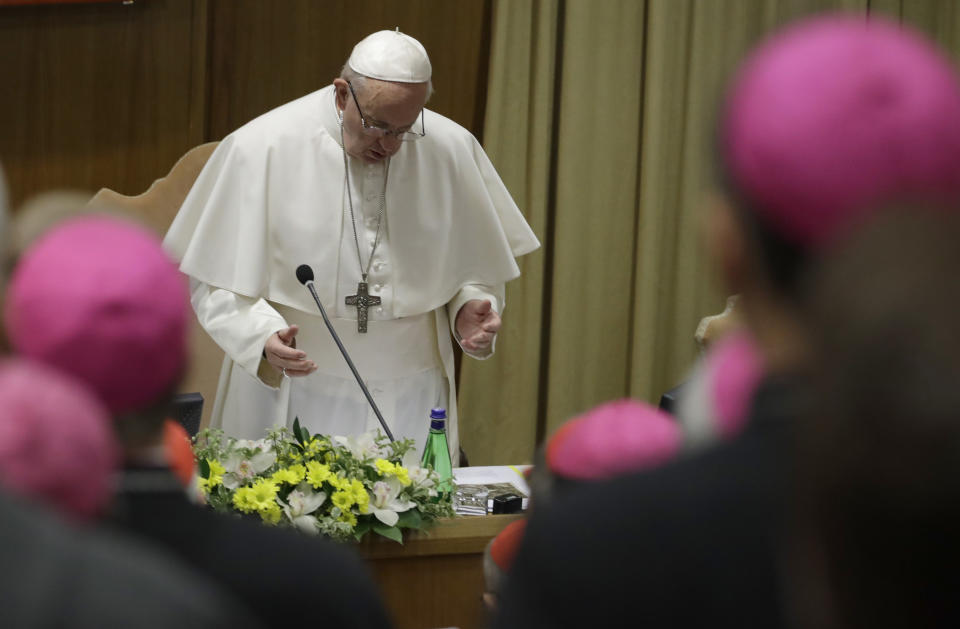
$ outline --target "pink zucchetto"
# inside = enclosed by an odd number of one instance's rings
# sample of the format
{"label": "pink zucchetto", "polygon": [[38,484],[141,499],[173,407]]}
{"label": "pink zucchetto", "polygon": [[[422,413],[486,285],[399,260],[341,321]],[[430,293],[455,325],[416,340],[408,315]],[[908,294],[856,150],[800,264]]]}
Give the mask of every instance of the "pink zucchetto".
{"label": "pink zucchetto", "polygon": [[932,45],[911,30],[875,17],[833,16],[810,19],[780,32],[749,56],[730,86],[721,123],[721,158],[735,194],[771,228],[787,240],[804,247],[822,245],[869,212],[897,202],[946,203],[960,199],[960,81],[949,60]]}
{"label": "pink zucchetto", "polygon": [[115,414],[136,410],[156,402],[174,387],[186,362],[189,307],[185,280],[169,257],[164,253],[157,238],[139,226],[118,219],[91,216],[66,222],[48,232],[26,251],[13,272],[7,294],[4,317],[11,344],[17,353],[59,368],[88,384]]}
{"label": "pink zucchetto", "polygon": [[110,414],[99,399],[78,381],[47,366],[28,361],[6,359],[0,362],[0,454],[0,483],[11,492],[48,504],[77,518],[88,519],[102,513],[112,494],[112,480],[119,461]]}
{"label": "pink zucchetto", "polygon": [[680,429],[670,415],[645,403],[624,399],[603,404],[565,423],[549,440],[546,447],[546,462],[551,474],[573,480],[598,480],[657,466],[672,458],[680,450],[681,440]]}
{"label": "pink zucchetto", "polygon": [[717,434],[722,437],[729,437],[739,432],[747,421],[753,397],[765,374],[762,355],[755,342],[746,332],[736,332],[721,340],[708,353],[706,363],[709,381],[710,398],[713,403]]}

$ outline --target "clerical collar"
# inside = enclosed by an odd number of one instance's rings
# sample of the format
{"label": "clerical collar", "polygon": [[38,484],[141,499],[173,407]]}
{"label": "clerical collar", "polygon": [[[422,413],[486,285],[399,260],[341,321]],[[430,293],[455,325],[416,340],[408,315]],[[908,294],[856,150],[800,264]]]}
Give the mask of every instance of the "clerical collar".
{"label": "clerical collar", "polygon": [[336,90],[334,85],[331,85],[326,88],[322,88],[321,92],[328,90],[330,91],[330,98],[321,98],[322,103],[320,107],[321,125],[330,137],[343,149],[339,128],[339,119],[336,101]]}

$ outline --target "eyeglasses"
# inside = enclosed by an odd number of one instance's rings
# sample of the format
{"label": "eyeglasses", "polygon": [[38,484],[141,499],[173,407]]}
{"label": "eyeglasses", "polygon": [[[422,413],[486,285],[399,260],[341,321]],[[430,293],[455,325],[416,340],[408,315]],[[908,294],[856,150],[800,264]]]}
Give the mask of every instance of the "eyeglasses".
{"label": "eyeglasses", "polygon": [[420,118],[420,131],[413,130],[412,126],[402,129],[391,129],[386,127],[374,125],[367,122],[358,101],[353,87],[351,83],[347,82],[348,87],[358,110],[360,116],[363,132],[368,135],[378,137],[384,137],[384,136],[403,141],[415,141],[425,136],[424,111],[421,107]]}

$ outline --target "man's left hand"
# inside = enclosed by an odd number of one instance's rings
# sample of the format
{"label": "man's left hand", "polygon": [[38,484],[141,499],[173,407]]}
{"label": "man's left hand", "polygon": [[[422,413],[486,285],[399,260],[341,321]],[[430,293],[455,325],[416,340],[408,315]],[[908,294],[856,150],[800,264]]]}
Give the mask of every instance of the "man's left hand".
{"label": "man's left hand", "polygon": [[474,299],[466,302],[460,309],[456,317],[456,330],[460,337],[460,344],[466,350],[472,352],[480,352],[490,348],[494,337],[501,327],[501,318],[497,312],[493,310],[490,301]]}

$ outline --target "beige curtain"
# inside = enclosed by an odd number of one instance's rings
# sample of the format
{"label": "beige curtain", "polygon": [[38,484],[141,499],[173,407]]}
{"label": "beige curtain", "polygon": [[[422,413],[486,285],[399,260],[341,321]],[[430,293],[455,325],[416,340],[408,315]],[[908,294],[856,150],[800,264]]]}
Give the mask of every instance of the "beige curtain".
{"label": "beige curtain", "polygon": [[715,112],[725,81],[745,52],[770,30],[790,20],[826,9],[881,13],[923,29],[960,59],[960,2],[940,0],[495,0],[484,143],[491,157],[545,247],[522,261],[523,278],[509,285],[504,329],[494,358],[484,363],[464,360],[461,379],[462,441],[473,465],[530,461],[536,443],[567,419],[603,401],[627,395],[656,403],[661,393],[681,381],[697,356],[692,336],[700,317],[720,311],[726,298],[710,268],[699,230],[704,199],[714,190],[712,140]]}
{"label": "beige curtain", "polygon": [[[553,150],[554,88],[559,0],[536,0],[497,3],[493,12],[490,65],[497,88],[488,92],[483,141],[499,172],[539,239],[544,244],[551,193],[549,182]],[[507,285],[505,323],[498,337],[495,355],[486,361],[462,360],[458,403],[465,418],[460,425],[460,441],[472,465],[528,462],[537,439],[542,327],[546,311],[543,298],[544,286],[549,286],[544,263],[546,248],[520,259],[521,277]]]}

